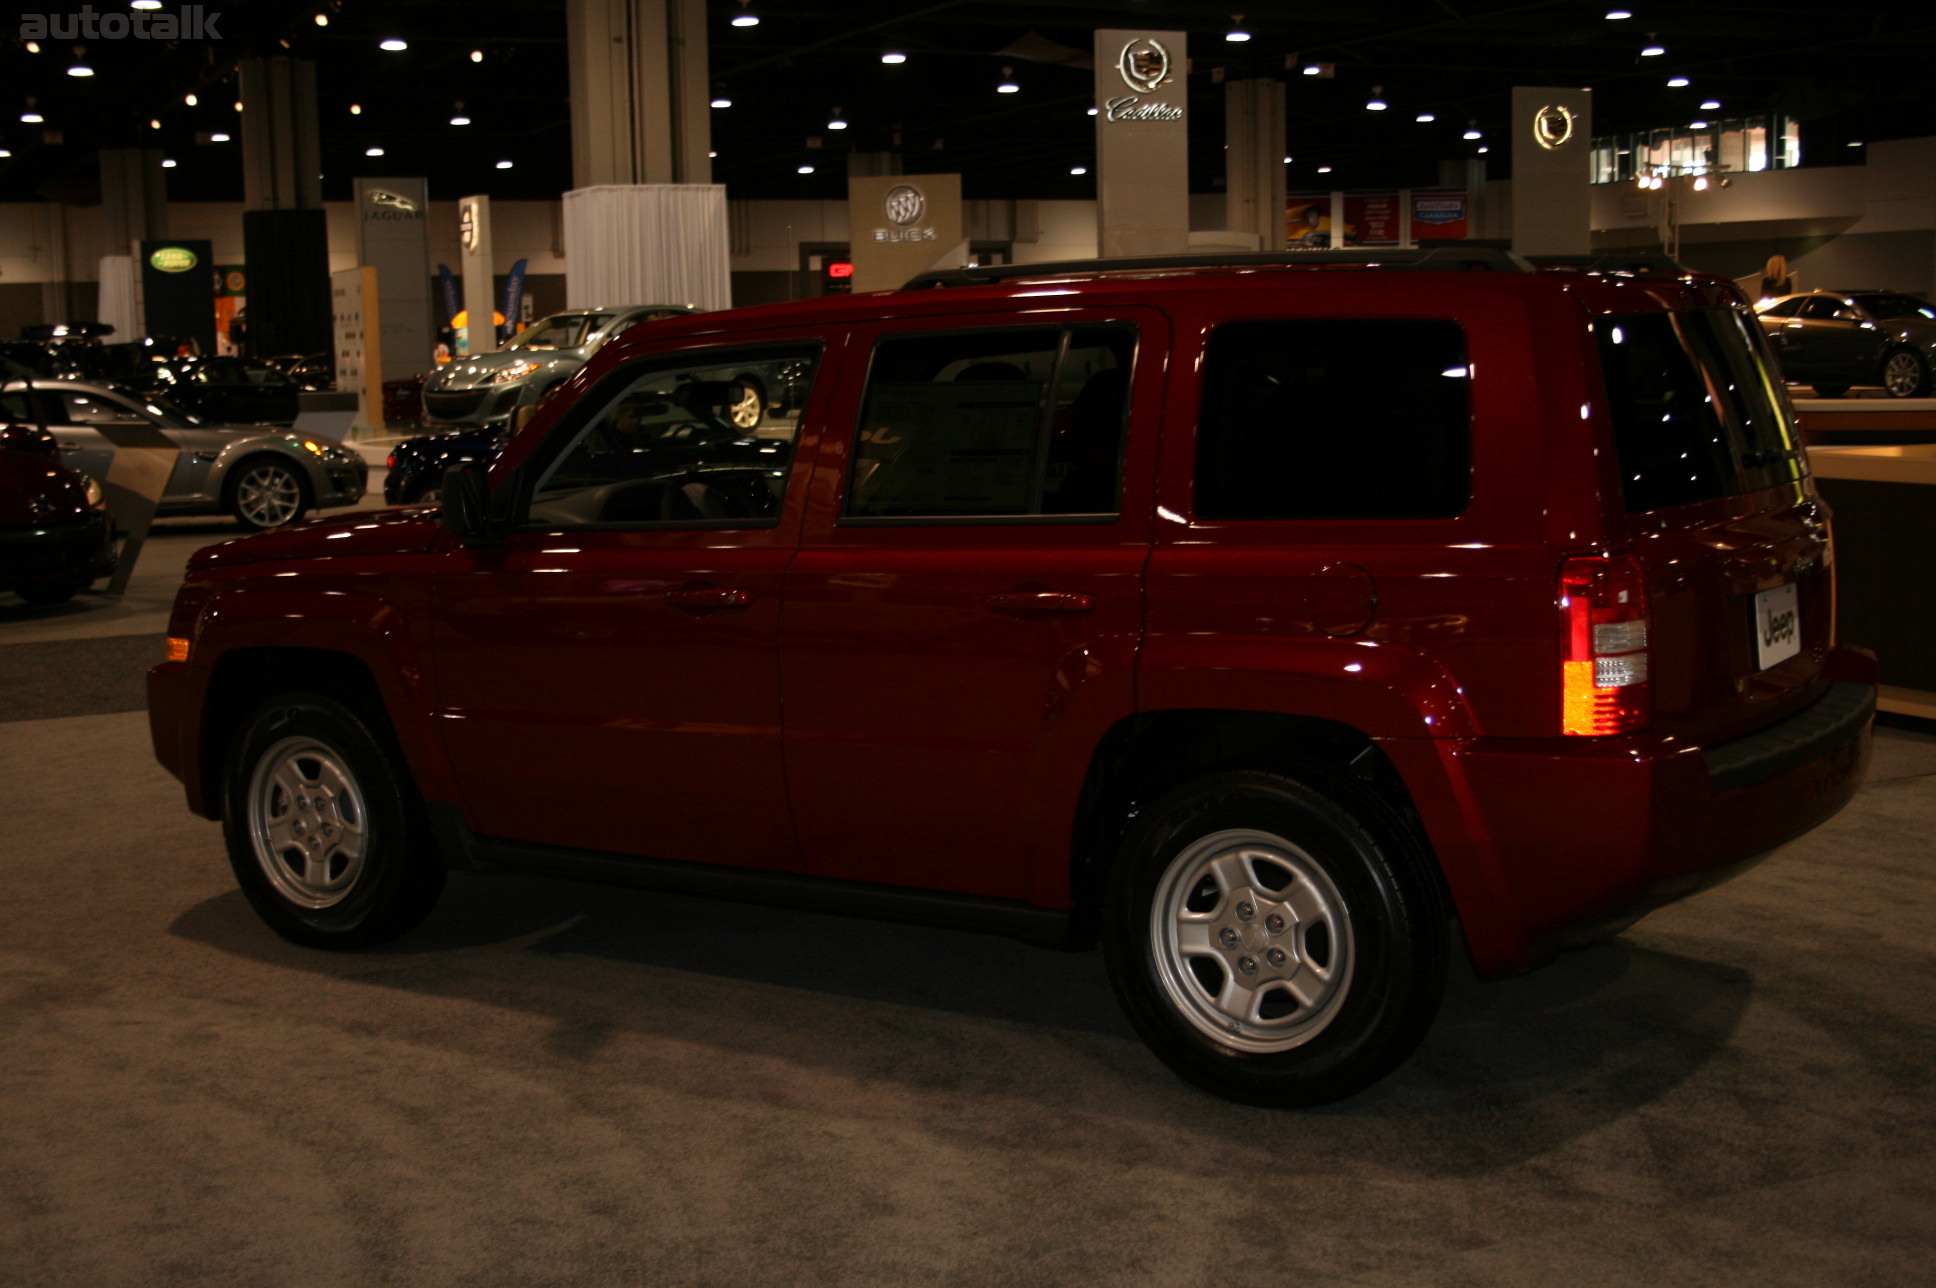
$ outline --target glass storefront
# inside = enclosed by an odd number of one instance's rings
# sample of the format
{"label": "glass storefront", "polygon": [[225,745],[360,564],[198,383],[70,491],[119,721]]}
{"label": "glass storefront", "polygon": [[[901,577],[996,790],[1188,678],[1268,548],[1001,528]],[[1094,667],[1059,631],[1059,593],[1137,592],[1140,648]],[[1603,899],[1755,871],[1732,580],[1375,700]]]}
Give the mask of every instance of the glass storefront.
{"label": "glass storefront", "polygon": [[1684,175],[1752,172],[1799,167],[1801,161],[1799,124],[1789,117],[1774,114],[1703,121],[1684,127],[1600,137],[1593,141],[1591,161],[1594,184],[1630,181],[1645,174]]}

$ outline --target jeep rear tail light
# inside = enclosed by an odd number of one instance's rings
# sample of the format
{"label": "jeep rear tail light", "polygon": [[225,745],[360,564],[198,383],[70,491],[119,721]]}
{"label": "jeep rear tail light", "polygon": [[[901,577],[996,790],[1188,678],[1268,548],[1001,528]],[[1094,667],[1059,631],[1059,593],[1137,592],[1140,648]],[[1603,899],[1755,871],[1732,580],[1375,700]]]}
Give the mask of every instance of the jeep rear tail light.
{"label": "jeep rear tail light", "polygon": [[1568,558],[1562,565],[1558,584],[1564,643],[1562,667],[1562,724],[1566,736],[1601,736],[1645,729],[1651,719],[1647,613],[1642,569],[1632,556]]}

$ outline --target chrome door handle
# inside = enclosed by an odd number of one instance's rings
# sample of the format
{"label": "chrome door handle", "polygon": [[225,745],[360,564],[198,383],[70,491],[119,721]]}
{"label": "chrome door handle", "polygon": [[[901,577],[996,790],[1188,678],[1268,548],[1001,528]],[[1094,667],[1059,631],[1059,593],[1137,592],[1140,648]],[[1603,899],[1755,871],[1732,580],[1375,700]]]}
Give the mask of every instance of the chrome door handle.
{"label": "chrome door handle", "polygon": [[1002,593],[990,596],[986,605],[993,611],[1014,613],[1037,612],[1077,613],[1091,611],[1094,606],[1093,598],[1087,594],[1072,592],[1041,591]]}
{"label": "chrome door handle", "polygon": [[751,602],[749,595],[743,590],[715,588],[686,588],[666,591],[666,602],[671,606],[690,611],[743,608]]}

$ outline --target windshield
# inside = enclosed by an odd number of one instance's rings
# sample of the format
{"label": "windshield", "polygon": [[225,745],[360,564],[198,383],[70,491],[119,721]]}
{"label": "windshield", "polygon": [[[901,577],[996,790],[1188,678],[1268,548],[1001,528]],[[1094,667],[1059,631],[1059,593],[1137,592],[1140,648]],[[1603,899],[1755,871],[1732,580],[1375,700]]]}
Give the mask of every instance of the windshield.
{"label": "windshield", "polygon": [[585,344],[595,330],[608,322],[613,314],[558,314],[541,320],[520,334],[509,343],[508,348],[531,351],[575,348]]}
{"label": "windshield", "polygon": [[1851,297],[1873,317],[1882,320],[1898,320],[1911,319],[1936,320],[1936,308],[1910,296],[1899,294],[1867,294]]}

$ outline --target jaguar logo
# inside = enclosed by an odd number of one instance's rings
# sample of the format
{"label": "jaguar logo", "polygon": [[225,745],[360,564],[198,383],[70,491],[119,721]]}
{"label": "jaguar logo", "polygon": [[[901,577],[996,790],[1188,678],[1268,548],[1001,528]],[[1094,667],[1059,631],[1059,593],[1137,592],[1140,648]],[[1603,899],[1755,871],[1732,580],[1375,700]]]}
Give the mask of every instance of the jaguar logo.
{"label": "jaguar logo", "polygon": [[401,194],[378,188],[372,188],[365,191],[372,206],[381,209],[393,210],[401,213],[412,214],[419,212],[419,204]]}
{"label": "jaguar logo", "polygon": [[899,227],[904,227],[917,223],[925,213],[925,195],[917,188],[903,183],[889,190],[883,201],[883,211],[889,222]]}
{"label": "jaguar logo", "polygon": [[1154,38],[1142,37],[1125,44],[1118,57],[1117,68],[1124,82],[1134,91],[1140,94],[1152,94],[1171,77],[1171,58],[1165,47]]}
{"label": "jaguar logo", "polygon": [[1535,140],[1542,149],[1554,150],[1568,142],[1573,135],[1575,118],[1569,109],[1562,105],[1549,105],[1541,108],[1535,113],[1533,121],[1533,132]]}

